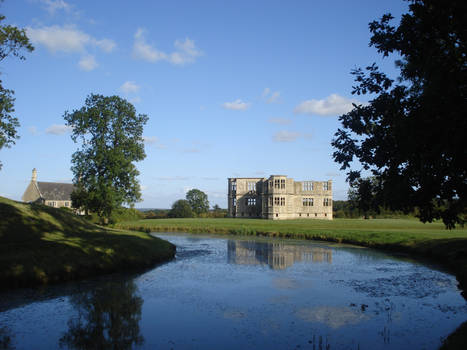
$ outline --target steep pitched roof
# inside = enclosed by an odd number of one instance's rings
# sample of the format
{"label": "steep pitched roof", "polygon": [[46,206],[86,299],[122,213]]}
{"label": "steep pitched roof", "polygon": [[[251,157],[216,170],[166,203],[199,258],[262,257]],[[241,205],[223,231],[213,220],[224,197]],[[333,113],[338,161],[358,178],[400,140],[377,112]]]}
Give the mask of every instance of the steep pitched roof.
{"label": "steep pitched roof", "polygon": [[64,183],[46,182],[37,182],[37,186],[42,198],[48,200],[70,200],[70,196],[74,188],[73,184]]}

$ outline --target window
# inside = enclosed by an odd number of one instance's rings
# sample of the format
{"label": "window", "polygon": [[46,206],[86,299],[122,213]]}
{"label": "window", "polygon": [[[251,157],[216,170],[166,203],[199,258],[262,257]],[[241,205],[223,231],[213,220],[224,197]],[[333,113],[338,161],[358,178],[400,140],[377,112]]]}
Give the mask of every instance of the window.
{"label": "window", "polygon": [[247,185],[248,191],[256,191],[256,183],[254,182],[248,182]]}
{"label": "window", "polygon": [[250,206],[255,206],[256,204],[256,198],[248,198],[247,201],[247,205]]}
{"label": "window", "polygon": [[49,205],[53,207],[56,207],[56,202],[54,201],[49,202],[50,204]]}
{"label": "window", "polygon": [[68,201],[65,202],[65,207],[70,207],[70,202]]}
{"label": "window", "polygon": [[273,196],[269,197],[269,205],[272,206],[273,206],[273,197],[271,197]]}
{"label": "window", "polygon": [[236,191],[237,187],[237,185],[235,181],[231,183],[231,189],[232,191]]}
{"label": "window", "polygon": [[329,186],[328,182],[324,182],[326,183],[323,183],[323,190],[327,191],[328,189],[329,191]]}
{"label": "window", "polygon": [[282,204],[280,204],[281,206],[285,206],[285,197],[281,197],[280,199],[280,203]]}
{"label": "window", "polygon": [[279,189],[280,187],[280,181],[279,179],[275,179],[274,182],[274,188],[275,188]]}
{"label": "window", "polygon": [[309,181],[304,181],[302,184],[302,190],[305,191],[313,191],[313,182]]}
{"label": "window", "polygon": [[332,202],[330,198],[324,198],[323,203],[324,206],[331,206],[331,202]]}
{"label": "window", "polygon": [[303,198],[302,200],[303,206],[313,206],[313,198]]}
{"label": "window", "polygon": [[285,179],[281,179],[281,189],[285,189]]}
{"label": "window", "polygon": [[237,203],[237,202],[236,198],[233,198],[232,201],[232,206],[234,206],[235,207]]}
{"label": "window", "polygon": [[301,213],[299,213],[299,217],[301,217]]}
{"label": "window", "polygon": [[274,204],[276,205],[280,205],[280,197],[274,197]]}

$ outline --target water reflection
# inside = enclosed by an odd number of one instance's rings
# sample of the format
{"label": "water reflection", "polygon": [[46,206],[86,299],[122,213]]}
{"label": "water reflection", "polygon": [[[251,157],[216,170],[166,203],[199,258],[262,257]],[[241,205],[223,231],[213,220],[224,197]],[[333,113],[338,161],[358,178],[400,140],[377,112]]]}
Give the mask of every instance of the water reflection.
{"label": "water reflection", "polygon": [[133,281],[105,282],[91,291],[87,290],[73,294],[70,298],[70,303],[75,309],[77,315],[70,318],[68,322],[68,329],[61,337],[59,343],[61,348],[84,349],[130,349],[134,346],[143,344],[144,339],[140,332],[139,324],[141,319],[141,311],[144,300],[136,294],[137,288]]}
{"label": "water reflection", "polygon": [[305,245],[295,245],[280,243],[273,243],[249,241],[227,240],[228,260],[229,263],[244,265],[267,265],[273,269],[285,269],[292,266],[296,262],[332,263],[332,249],[317,247],[313,247]]}

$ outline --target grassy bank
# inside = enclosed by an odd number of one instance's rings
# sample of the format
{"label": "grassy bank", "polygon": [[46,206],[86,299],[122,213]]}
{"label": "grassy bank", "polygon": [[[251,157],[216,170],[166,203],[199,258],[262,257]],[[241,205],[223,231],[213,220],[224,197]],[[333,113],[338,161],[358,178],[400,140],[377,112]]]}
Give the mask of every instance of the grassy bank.
{"label": "grassy bank", "polygon": [[152,237],[145,233],[132,232],[105,228],[95,225],[65,210],[39,205],[32,205],[14,201],[0,197],[0,286],[8,288],[41,284],[81,278],[104,273],[119,271],[125,269],[148,267],[158,262],[164,261],[174,257],[175,247],[168,242]]}
{"label": "grassy bank", "polygon": [[140,220],[120,223],[116,227],[132,230],[148,232],[172,232],[211,233],[264,236],[300,239],[320,240],[352,244],[379,249],[383,249],[407,253],[415,257],[422,257],[437,261],[455,273],[465,294],[467,287],[467,228],[460,228],[453,230],[446,230],[441,222],[428,224],[424,224],[415,219],[376,219],[372,220],[354,219],[316,220],[292,220],[276,221],[253,219],[159,219],[155,220]]}

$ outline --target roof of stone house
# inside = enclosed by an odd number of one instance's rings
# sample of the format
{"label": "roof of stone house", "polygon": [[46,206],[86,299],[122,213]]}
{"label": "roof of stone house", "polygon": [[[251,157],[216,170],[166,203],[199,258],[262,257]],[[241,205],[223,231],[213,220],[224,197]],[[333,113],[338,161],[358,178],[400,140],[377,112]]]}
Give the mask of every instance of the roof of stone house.
{"label": "roof of stone house", "polygon": [[74,189],[74,185],[66,183],[44,182],[37,182],[37,186],[42,198],[48,200],[70,200],[71,193]]}

